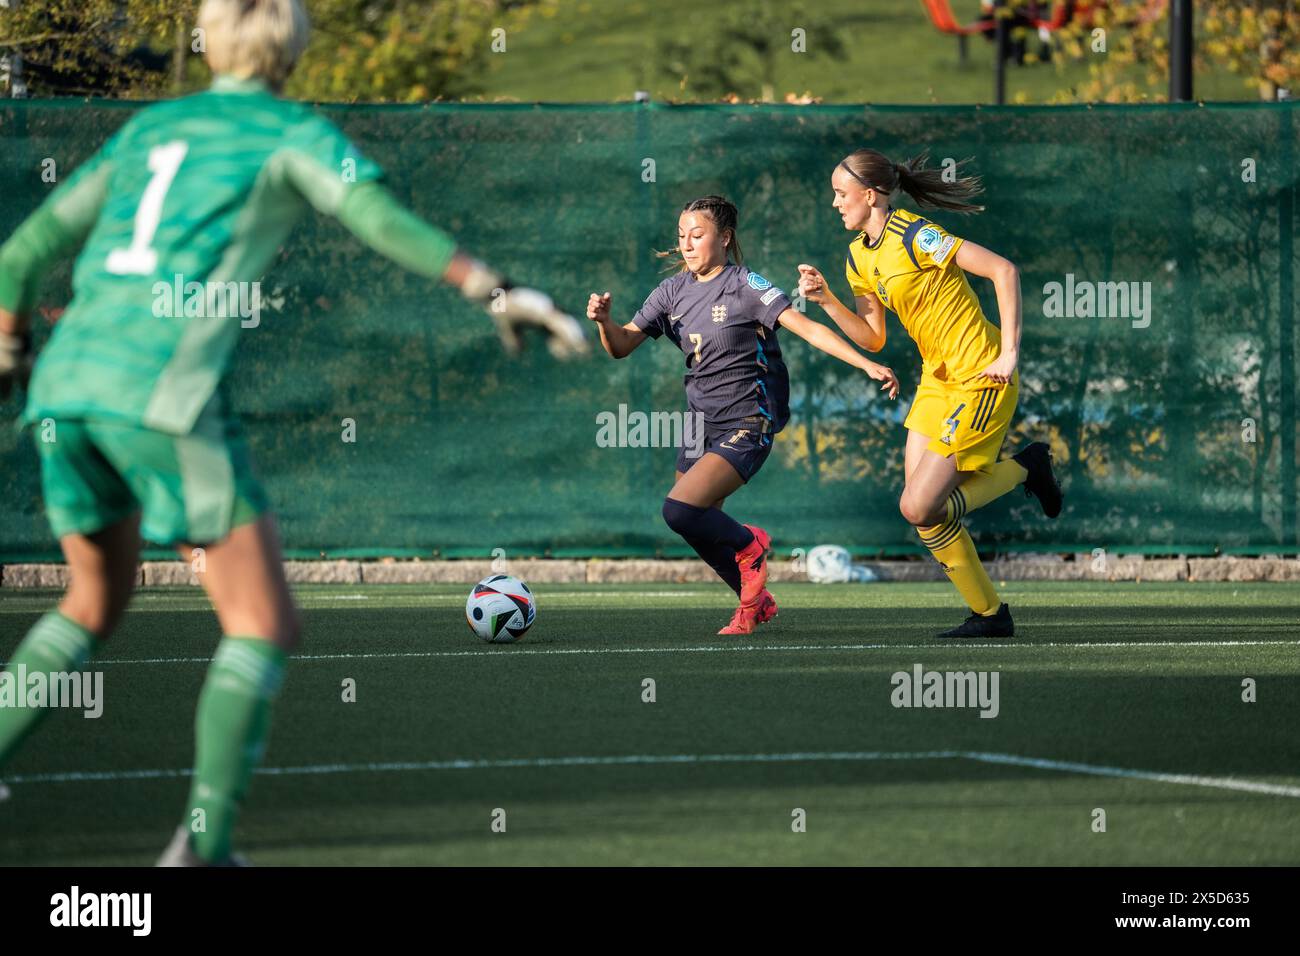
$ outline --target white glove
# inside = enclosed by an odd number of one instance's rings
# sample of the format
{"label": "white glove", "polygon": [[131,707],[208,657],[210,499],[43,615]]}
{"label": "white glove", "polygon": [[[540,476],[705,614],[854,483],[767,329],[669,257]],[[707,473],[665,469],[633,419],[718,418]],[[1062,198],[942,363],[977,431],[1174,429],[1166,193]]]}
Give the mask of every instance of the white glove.
{"label": "white glove", "polygon": [[528,327],[539,328],[546,334],[548,351],[557,359],[566,360],[588,354],[591,349],[582,325],[572,316],[557,309],[549,296],[537,290],[524,287],[512,287],[496,273],[480,263],[475,263],[474,269],[462,285],[462,292],[467,298],[484,306],[492,317],[504,346],[509,353],[517,354],[521,349],[520,329]]}

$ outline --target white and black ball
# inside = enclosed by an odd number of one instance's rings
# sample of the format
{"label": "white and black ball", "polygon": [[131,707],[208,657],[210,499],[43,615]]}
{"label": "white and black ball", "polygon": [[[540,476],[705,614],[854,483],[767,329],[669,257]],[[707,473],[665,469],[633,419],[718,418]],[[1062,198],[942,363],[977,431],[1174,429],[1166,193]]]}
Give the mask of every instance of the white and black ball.
{"label": "white and black ball", "polygon": [[467,622],[476,636],[489,643],[510,643],[521,639],[534,622],[536,615],[536,601],[528,586],[521,580],[510,575],[496,574],[484,579],[474,586],[468,599],[466,609]]}

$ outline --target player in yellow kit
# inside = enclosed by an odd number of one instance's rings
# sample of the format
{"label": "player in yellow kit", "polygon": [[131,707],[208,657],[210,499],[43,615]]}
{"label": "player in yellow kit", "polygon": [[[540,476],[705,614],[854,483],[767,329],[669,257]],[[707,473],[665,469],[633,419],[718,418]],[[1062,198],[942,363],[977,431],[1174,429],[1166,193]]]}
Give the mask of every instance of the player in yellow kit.
{"label": "player in yellow kit", "polygon": [[[963,524],[964,516],[1022,484],[1038,499],[1049,519],[1060,514],[1062,495],[1052,470],[1050,449],[1044,442],[1033,443],[1007,460],[997,458],[1018,402],[1021,305],[1018,271],[1013,263],[987,249],[957,237],[922,216],[893,206],[901,190],[921,205],[966,213],[983,209],[971,202],[982,190],[977,178],[958,175],[945,178],[944,170],[927,168],[924,155],[899,165],[875,150],[859,149],[844,159],[832,175],[833,202],[847,229],[860,233],[850,245],[845,271],[855,299],[855,309],[843,305],[828,288],[824,276],[812,266],[801,264],[799,289],[806,299],[819,304],[851,340],[868,351],[879,351],[886,342],[886,309],[893,310],[922,353],[922,377],[906,421],[905,484],[899,508],[971,608],[971,617],[942,637],[1012,637],[1015,629],[1007,604],[1001,603]],[[967,273],[991,279],[996,289],[1001,327],[988,322],[968,281]]]}

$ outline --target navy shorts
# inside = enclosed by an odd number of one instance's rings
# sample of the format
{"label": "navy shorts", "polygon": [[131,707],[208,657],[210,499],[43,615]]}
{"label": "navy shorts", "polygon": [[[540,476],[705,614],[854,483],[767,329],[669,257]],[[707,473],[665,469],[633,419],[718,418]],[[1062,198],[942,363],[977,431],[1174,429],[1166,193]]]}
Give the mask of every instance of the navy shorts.
{"label": "navy shorts", "polygon": [[746,483],[758,472],[771,452],[773,445],[773,437],[768,420],[761,418],[739,422],[728,426],[705,425],[703,439],[696,447],[684,446],[679,450],[676,467],[679,472],[685,472],[705,453],[712,452],[721,456],[729,462]]}

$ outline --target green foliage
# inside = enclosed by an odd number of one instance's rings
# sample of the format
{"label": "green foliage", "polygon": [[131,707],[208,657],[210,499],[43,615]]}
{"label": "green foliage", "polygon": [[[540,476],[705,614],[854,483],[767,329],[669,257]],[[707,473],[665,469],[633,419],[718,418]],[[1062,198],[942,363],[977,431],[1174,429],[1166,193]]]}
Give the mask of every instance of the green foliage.
{"label": "green foliage", "polygon": [[156,95],[172,86],[173,54],[178,46],[188,51],[189,33],[197,7],[195,0],[18,0],[0,14],[0,48],[7,47],[21,54],[31,97],[66,94],[135,97]]}
{"label": "green foliage", "polygon": [[[1166,4],[1154,4],[1148,0],[1117,0],[1088,19],[1080,20],[1061,32],[1060,47],[1069,59],[1088,64],[1088,78],[1057,93],[1057,102],[1085,101],[1130,102],[1166,100],[1169,70],[1169,22]],[[1280,90],[1300,88],[1300,9],[1294,0],[1198,0],[1194,5],[1195,55],[1193,67],[1198,84],[1208,72],[1232,75],[1237,97],[1245,95],[1273,101]],[[1095,31],[1105,32],[1106,51],[1096,50]]]}
{"label": "green foliage", "polygon": [[[806,0],[803,9],[771,0],[547,0],[305,0],[316,25],[314,40],[290,86],[291,94],[313,100],[408,102],[464,98],[567,101],[630,99],[634,89],[647,89],[656,100],[715,101],[719,99],[894,103],[987,102],[992,94],[992,44],[974,36],[959,60],[955,39],[934,30],[917,0]],[[208,72],[190,46],[198,0],[18,0],[15,9],[0,9],[0,48],[17,48],[24,58],[30,94],[153,98],[196,90],[207,84]],[[1162,0],[1114,0],[1043,45],[1030,27],[1013,25],[1013,38],[1025,61],[1008,72],[1008,94],[1014,102],[1132,101],[1163,98],[1167,74],[1167,23]],[[1295,88],[1300,67],[1300,15],[1293,0],[1197,0],[1196,95],[1210,99],[1274,98],[1279,87]],[[974,0],[953,0],[959,20],[972,19],[978,7]],[[806,30],[807,53],[793,53],[791,30]],[[492,29],[504,29],[507,53],[492,52]],[[1106,29],[1107,53],[1094,52],[1092,29]],[[1056,72],[1038,62],[1045,54],[1055,59]],[[1011,15],[1026,0],[1012,0]]]}
{"label": "green foliage", "polygon": [[769,102],[773,100],[779,60],[793,54],[812,58],[837,57],[845,53],[843,33],[834,20],[804,5],[767,0],[747,4],[726,6],[717,12],[711,36],[704,38],[681,31],[661,33],[655,40],[654,59],[662,75],[673,80],[683,99],[759,99]]}
{"label": "green foliage", "polygon": [[[286,92],[308,100],[407,102],[460,97],[480,90],[495,38],[508,49],[511,35],[536,15],[553,16],[560,0],[389,0],[308,0],[306,5],[313,22],[313,39]],[[39,97],[66,94],[137,98],[154,98],[194,90],[206,84],[209,73],[200,65],[192,32],[199,4],[196,0],[47,0],[21,3],[0,15],[0,48],[9,47],[22,54],[30,95]]]}
{"label": "green foliage", "polygon": [[559,0],[515,0],[458,0],[430,3],[425,0],[393,0],[384,4],[358,0],[316,0],[310,5],[315,27],[314,39],[290,82],[287,93],[311,100],[420,102],[435,99],[454,99],[483,90],[482,79],[495,42],[508,53],[511,34],[535,15],[554,15]]}

